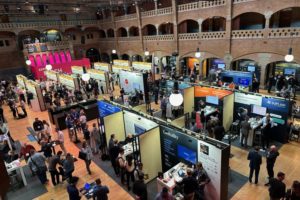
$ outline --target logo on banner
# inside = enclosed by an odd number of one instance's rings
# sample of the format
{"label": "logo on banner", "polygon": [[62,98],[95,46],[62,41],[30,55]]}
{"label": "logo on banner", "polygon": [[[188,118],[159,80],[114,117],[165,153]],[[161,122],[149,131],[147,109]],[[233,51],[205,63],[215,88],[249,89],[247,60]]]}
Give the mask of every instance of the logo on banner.
{"label": "logo on banner", "polygon": [[279,99],[269,98],[263,98],[262,101],[262,105],[263,107],[267,107],[270,110],[279,111],[284,113],[288,113],[289,109],[289,105],[287,101]]}

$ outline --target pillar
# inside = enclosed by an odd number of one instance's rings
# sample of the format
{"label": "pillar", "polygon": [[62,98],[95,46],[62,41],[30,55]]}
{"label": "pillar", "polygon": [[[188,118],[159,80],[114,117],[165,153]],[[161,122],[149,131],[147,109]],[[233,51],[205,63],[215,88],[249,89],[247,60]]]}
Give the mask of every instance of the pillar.
{"label": "pillar", "polygon": [[270,27],[270,20],[273,13],[272,11],[268,11],[264,13],[265,17],[265,25],[264,34],[264,38],[268,38],[268,36],[270,29],[269,31]]}
{"label": "pillar", "polygon": [[232,23],[232,16],[233,4],[231,0],[228,0],[226,3],[226,33],[225,35],[226,39],[228,42],[227,48],[225,54],[231,54],[231,45],[232,47],[231,40]]}
{"label": "pillar", "polygon": [[138,4],[138,2],[135,2],[136,7],[136,11],[138,23],[136,24],[138,24],[139,32],[140,41],[141,45],[141,49],[144,50],[144,43],[142,29],[142,24],[141,13],[140,8]]}
{"label": "pillar", "polygon": [[111,18],[113,26],[114,34],[115,38],[114,36],[114,42],[113,49],[114,49],[118,52],[116,53],[121,53],[119,52],[118,51],[118,39],[116,27],[115,18],[115,14],[112,10],[111,13]]}
{"label": "pillar", "polygon": [[155,25],[156,29],[156,35],[159,35],[159,25],[157,24]]}
{"label": "pillar", "polygon": [[155,6],[155,11],[157,14],[158,6],[158,1],[156,0],[154,0]]}
{"label": "pillar", "polygon": [[258,55],[258,64],[261,68],[260,82],[260,86],[261,88],[265,88],[266,74],[266,67],[271,61],[271,54],[267,53],[261,53],[259,54]]}

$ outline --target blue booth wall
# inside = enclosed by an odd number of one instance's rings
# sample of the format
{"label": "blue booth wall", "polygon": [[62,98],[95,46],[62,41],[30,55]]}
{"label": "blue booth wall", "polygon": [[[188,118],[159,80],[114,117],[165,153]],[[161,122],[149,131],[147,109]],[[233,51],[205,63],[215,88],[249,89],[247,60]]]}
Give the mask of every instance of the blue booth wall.
{"label": "blue booth wall", "polygon": [[224,71],[220,73],[221,80],[224,82],[228,82],[226,80],[232,79],[233,82],[238,85],[246,86],[250,86],[252,85],[253,77],[253,72],[249,72],[231,71]]}

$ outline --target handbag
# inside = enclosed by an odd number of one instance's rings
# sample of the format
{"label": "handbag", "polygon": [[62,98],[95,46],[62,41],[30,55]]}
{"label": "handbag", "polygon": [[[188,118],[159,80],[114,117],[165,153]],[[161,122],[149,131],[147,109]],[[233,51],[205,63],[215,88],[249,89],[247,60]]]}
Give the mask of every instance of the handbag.
{"label": "handbag", "polygon": [[87,154],[85,152],[79,151],[78,159],[79,158],[82,160],[86,160],[87,156]]}

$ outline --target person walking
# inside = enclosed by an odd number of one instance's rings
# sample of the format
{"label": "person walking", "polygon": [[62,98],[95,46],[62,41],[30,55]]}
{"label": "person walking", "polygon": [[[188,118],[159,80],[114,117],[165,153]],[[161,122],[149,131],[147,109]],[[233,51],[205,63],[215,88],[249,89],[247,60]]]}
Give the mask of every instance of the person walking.
{"label": "person walking", "polygon": [[81,198],[80,192],[79,191],[76,186],[77,182],[75,179],[70,179],[70,182],[68,186],[67,187],[67,191],[69,196],[69,200],[80,200]]}
{"label": "person walking", "polygon": [[51,139],[51,131],[50,124],[45,120],[41,121],[43,122],[44,130],[44,134],[47,139],[47,141],[50,141]]}
{"label": "person walking", "polygon": [[262,157],[259,153],[259,148],[257,145],[254,150],[250,151],[247,158],[250,162],[249,165],[250,169],[249,182],[252,183],[253,172],[255,171],[255,184],[259,183],[258,182],[258,178],[260,169],[260,165],[262,164]]}
{"label": "person walking", "polygon": [[95,180],[96,186],[94,186],[93,191],[93,200],[108,200],[108,195],[107,195],[109,192],[109,188],[106,186],[101,184],[101,180],[99,178]]}
{"label": "person walking", "polygon": [[86,168],[88,172],[88,174],[91,174],[90,166],[92,158],[93,158],[93,156],[91,148],[87,143],[86,141],[83,141],[81,151],[82,152],[86,154],[86,157],[84,161],[85,161]]}
{"label": "person walking", "polygon": [[[266,166],[268,174],[268,179],[274,178],[274,168],[275,162],[278,156],[279,156],[279,151],[278,153],[277,149],[275,145],[272,145],[270,148],[270,149],[267,154],[266,159]],[[270,183],[266,183],[267,186]]]}
{"label": "person walking", "polygon": [[100,132],[98,128],[97,127],[96,123],[93,123],[92,127],[92,131],[90,133],[90,145],[93,152],[93,153],[97,154],[99,149],[100,139]]}
{"label": "person walking", "polygon": [[56,155],[54,155],[50,158],[49,159],[48,166],[51,177],[51,180],[54,187],[56,185],[60,183],[59,176],[60,174],[58,170],[57,169],[57,165],[60,164],[61,164],[61,159],[62,151],[58,151]]}
{"label": "person walking", "polygon": [[126,171],[126,175],[127,185],[128,190],[131,190],[130,183],[130,178],[133,184],[135,180],[134,176],[135,164],[135,163],[132,155],[128,155],[127,158],[125,166]]}
{"label": "person walking", "polygon": [[26,105],[25,100],[24,100],[20,98],[20,103],[19,108],[20,106],[25,117],[27,116],[27,114],[25,106]]}
{"label": "person walking", "polygon": [[90,127],[86,124],[83,128],[83,133],[85,141],[90,145],[90,138],[91,140],[90,132],[88,128]]}
{"label": "person walking", "polygon": [[293,182],[291,189],[288,189],[285,196],[285,200],[300,200],[300,182],[296,180],[296,181]]}
{"label": "person walking", "polygon": [[242,121],[240,125],[241,139],[241,146],[245,146],[247,149],[247,143],[248,139],[249,131],[251,128],[249,121],[249,117],[247,115],[243,121]]}
{"label": "person walking", "polygon": [[57,137],[57,141],[60,147],[64,153],[65,156],[67,153],[64,143],[64,135],[62,131],[58,128],[56,128]]}
{"label": "person walking", "polygon": [[73,173],[75,168],[74,165],[74,160],[73,156],[69,153],[67,153],[65,160],[61,163],[63,163],[64,177],[64,179],[69,179],[69,182],[71,182],[73,178],[72,173]]}
{"label": "person walking", "polygon": [[134,178],[135,180],[139,180],[139,175],[141,175],[139,174],[144,175],[143,168],[143,163],[139,162],[138,161],[137,166],[134,171]]}
{"label": "person walking", "polygon": [[45,156],[42,153],[38,152],[37,152],[33,149],[31,149],[30,152],[30,157],[28,161],[28,164],[30,168],[38,177],[41,183],[44,184],[48,182],[48,180],[46,174],[47,171],[46,160]]}
{"label": "person walking", "polygon": [[277,177],[275,178],[270,179],[270,183],[269,192],[270,200],[280,200],[284,198],[285,196],[286,191],[286,187],[285,183],[283,183],[284,178],[285,180],[285,174],[282,172],[278,172]]}
{"label": "person walking", "polygon": [[147,190],[147,186],[144,182],[144,176],[145,175],[141,174],[139,175],[139,179],[134,182],[133,187],[133,192],[136,196],[136,199],[143,200],[147,200],[148,198]]}

